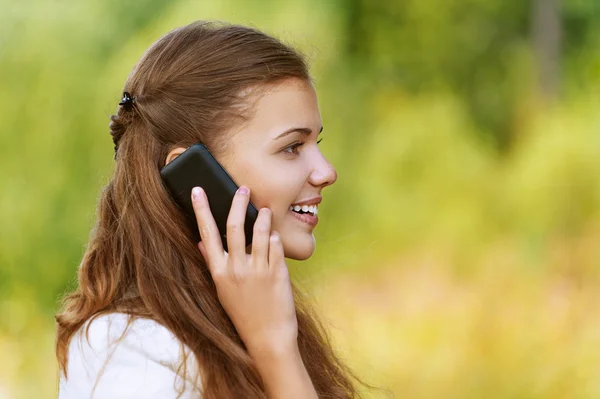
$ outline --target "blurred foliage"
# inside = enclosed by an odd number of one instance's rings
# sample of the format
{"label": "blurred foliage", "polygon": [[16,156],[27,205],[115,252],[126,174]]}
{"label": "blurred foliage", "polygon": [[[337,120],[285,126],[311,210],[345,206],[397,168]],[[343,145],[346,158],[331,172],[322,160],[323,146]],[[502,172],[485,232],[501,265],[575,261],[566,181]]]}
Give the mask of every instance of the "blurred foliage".
{"label": "blurred foliage", "polygon": [[56,365],[53,353],[54,316],[62,293],[71,288],[94,220],[96,200],[112,169],[112,143],[108,130],[109,115],[115,111],[127,74],[146,48],[166,31],[197,19],[216,19],[256,26],[305,51],[313,67],[325,129],[322,149],[339,171],[339,181],[326,191],[317,235],[318,251],[308,263],[292,262],[294,277],[310,290],[332,324],[335,342],[364,377],[404,398],[594,398],[600,395],[596,374],[599,362],[600,320],[594,311],[600,293],[600,178],[600,3],[595,0],[564,0],[560,5],[560,95],[556,101],[546,101],[540,93],[532,30],[532,3],[526,0],[380,1],[353,0],[277,2],[273,0],[239,1],[80,1],[0,0],[0,169],[0,314],[0,367],[0,398],[50,398],[56,395]]}

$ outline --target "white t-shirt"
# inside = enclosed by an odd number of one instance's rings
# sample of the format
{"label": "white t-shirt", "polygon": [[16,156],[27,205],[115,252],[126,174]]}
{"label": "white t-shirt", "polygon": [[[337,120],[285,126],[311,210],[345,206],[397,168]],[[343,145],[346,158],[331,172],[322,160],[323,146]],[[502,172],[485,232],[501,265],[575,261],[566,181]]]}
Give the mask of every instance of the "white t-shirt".
{"label": "white t-shirt", "polygon": [[178,388],[186,384],[180,399],[201,399],[201,391],[196,378],[192,378],[198,373],[197,363],[193,354],[186,346],[187,355],[187,371],[185,380],[180,376],[175,376],[182,359],[180,342],[167,328],[152,320],[143,318],[134,320],[121,340],[119,340],[127,324],[127,315],[120,313],[111,313],[97,318],[89,325],[89,342],[85,336],[86,323],[71,339],[68,350],[67,379],[61,372],[59,387],[59,399],[79,399],[83,398],[106,399],[125,399],[152,398],[169,399],[178,397]]}

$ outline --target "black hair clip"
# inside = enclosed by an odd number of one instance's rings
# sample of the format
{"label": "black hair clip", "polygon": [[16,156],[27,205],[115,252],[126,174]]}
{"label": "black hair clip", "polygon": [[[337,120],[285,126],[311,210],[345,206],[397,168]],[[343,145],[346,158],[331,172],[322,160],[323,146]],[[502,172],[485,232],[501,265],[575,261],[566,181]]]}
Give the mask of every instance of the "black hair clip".
{"label": "black hair clip", "polygon": [[132,109],[133,106],[135,102],[135,97],[131,97],[130,93],[128,92],[124,92],[120,103],[118,104],[122,106],[123,106],[128,110]]}

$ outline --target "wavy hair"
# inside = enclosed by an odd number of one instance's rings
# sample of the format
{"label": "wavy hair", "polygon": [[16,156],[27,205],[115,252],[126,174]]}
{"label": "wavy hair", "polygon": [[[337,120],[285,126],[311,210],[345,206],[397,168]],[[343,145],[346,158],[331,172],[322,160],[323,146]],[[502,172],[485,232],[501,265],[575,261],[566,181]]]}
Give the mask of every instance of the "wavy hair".
{"label": "wavy hair", "polygon": [[[134,317],[151,318],[168,328],[193,353],[200,368],[203,395],[206,399],[239,398],[265,398],[264,386],[252,360],[218,299],[214,283],[197,246],[197,230],[176,206],[163,185],[159,173],[171,148],[203,142],[216,154],[225,154],[228,142],[223,133],[252,116],[252,93],[288,78],[311,80],[305,58],[294,49],[253,28],[216,22],[199,21],[167,33],[148,49],[129,75],[123,89],[133,97],[111,117],[110,130],[115,146],[115,170],[99,199],[96,222],[78,271],[78,288],[64,298],[63,309],[56,315],[57,327],[56,353],[60,369],[66,377],[69,342],[77,330],[94,317],[111,312],[122,312],[130,315],[130,324]],[[320,398],[351,398],[359,396],[354,384],[356,378],[335,353],[325,330],[299,291],[293,287],[297,310],[299,347],[305,365]],[[185,373],[186,355],[177,375]]]}

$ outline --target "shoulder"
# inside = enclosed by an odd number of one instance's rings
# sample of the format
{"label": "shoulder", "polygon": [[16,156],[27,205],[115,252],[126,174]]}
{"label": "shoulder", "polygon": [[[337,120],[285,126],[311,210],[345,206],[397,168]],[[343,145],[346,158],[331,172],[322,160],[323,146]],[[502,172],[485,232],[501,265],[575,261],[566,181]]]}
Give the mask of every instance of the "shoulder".
{"label": "shoulder", "polygon": [[[184,392],[183,398],[191,398],[193,393],[198,397],[199,391],[196,385],[197,367],[194,356],[174,335],[170,330],[153,320],[135,317],[128,325],[129,316],[121,313],[112,313],[97,317],[88,322],[71,338],[68,351],[67,376],[61,375],[59,399],[67,399],[85,397],[106,398],[166,398],[177,397],[177,387]],[[183,359],[183,350],[188,353],[186,378],[177,377],[176,373]]]}

